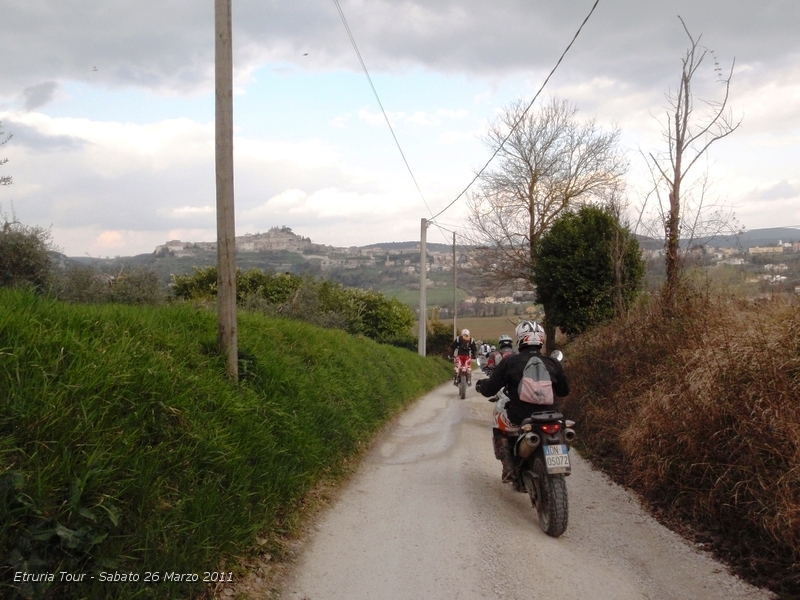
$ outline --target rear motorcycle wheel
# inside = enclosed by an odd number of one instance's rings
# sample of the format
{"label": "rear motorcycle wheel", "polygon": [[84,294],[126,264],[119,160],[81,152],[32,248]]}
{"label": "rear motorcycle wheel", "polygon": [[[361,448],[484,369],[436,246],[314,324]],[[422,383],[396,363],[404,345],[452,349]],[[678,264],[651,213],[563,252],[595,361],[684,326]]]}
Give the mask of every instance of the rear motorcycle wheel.
{"label": "rear motorcycle wheel", "polygon": [[533,472],[537,475],[538,498],[528,490],[532,501],[537,510],[540,526],[543,532],[552,537],[558,537],[563,534],[567,527],[568,521],[568,504],[565,478],[563,474],[555,475],[548,474],[543,460],[541,456],[536,456],[533,462]]}
{"label": "rear motorcycle wheel", "polygon": [[467,380],[466,375],[462,374],[459,380],[459,387],[460,399],[465,399],[466,395],[467,384]]}

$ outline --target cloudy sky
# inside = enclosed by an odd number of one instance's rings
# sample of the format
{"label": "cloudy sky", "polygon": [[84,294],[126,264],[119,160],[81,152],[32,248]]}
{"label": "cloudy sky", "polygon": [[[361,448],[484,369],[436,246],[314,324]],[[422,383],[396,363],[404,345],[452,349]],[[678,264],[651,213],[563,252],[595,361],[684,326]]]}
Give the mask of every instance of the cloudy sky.
{"label": "cloudy sky", "polygon": [[[418,239],[420,219],[439,212],[462,191],[490,155],[480,138],[488,123],[514,99],[531,100],[593,4],[595,0],[340,0],[342,8],[422,194],[417,189],[392,138],[332,0],[233,0],[236,235],[285,225],[317,242],[341,246]],[[166,240],[211,241],[215,239],[213,0],[0,0],[0,122],[12,139],[0,149],[0,175],[12,175],[14,184],[0,188],[0,209],[29,225],[51,226],[55,243],[68,255],[123,256],[149,252]],[[675,88],[688,41],[677,15],[727,70],[735,58],[730,106],[743,125],[731,136],[713,146],[708,164],[714,201],[731,207],[746,229],[800,224],[800,2],[796,0],[602,0],[540,99],[556,95],[574,102],[581,117],[607,127],[618,126],[631,163],[628,193],[634,206],[646,188],[641,153],[662,149],[661,126],[667,90]],[[464,227],[465,205],[460,200],[437,220],[455,228]],[[450,240],[434,230],[430,241]]]}

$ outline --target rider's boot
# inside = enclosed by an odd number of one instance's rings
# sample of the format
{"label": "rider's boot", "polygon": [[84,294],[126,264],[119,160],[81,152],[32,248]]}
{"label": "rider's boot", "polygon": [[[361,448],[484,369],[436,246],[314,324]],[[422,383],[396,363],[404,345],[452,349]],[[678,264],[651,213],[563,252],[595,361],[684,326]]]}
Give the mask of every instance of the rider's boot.
{"label": "rider's boot", "polygon": [[499,428],[493,428],[493,446],[494,452],[496,459],[502,461],[503,453],[503,449],[501,440],[503,436]]}
{"label": "rider's boot", "polygon": [[509,440],[507,436],[503,435],[500,439],[500,443],[502,455],[500,459],[502,463],[502,480],[504,483],[513,482],[515,478],[513,458],[511,452]]}

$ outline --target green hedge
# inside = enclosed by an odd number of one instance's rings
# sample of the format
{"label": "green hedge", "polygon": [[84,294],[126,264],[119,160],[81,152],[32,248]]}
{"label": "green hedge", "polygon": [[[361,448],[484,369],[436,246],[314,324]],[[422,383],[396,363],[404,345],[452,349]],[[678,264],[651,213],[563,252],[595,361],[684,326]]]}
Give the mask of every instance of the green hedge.
{"label": "green hedge", "polygon": [[[322,479],[340,477],[345,459],[357,455],[374,432],[407,403],[450,377],[450,365],[435,359],[424,359],[411,352],[299,322],[240,312],[239,325],[241,383],[237,386],[226,379],[224,361],[215,350],[216,316],[188,305],[155,307],[69,305],[20,291],[0,289],[0,473],[0,596],[43,597],[74,598],[175,598],[196,594],[203,585],[99,582],[99,572],[209,572],[253,546],[255,537],[279,533],[295,518],[303,496]],[[83,572],[96,577],[78,584],[55,581],[47,585],[12,582],[15,571],[34,572]]]}

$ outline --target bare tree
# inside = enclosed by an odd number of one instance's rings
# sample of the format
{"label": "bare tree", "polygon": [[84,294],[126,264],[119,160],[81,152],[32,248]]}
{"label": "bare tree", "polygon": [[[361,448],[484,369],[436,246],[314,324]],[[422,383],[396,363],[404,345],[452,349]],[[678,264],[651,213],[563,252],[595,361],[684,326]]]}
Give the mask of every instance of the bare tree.
{"label": "bare tree", "polygon": [[610,245],[610,258],[614,273],[614,311],[617,316],[621,316],[627,311],[628,305],[625,296],[625,292],[628,275],[625,268],[625,259],[634,238],[632,232],[636,232],[641,224],[645,205],[643,205],[637,217],[637,221],[633,223],[629,216],[629,203],[625,191],[625,186],[621,183],[617,186],[608,190],[603,200],[603,204],[614,219],[615,227],[613,238]]}
{"label": "bare tree", "polygon": [[[697,184],[701,189],[692,214],[686,214],[687,174],[713,143],[729,135],[739,127],[741,120],[734,122],[728,108],[728,101],[735,60],[725,75],[712,51],[700,45],[701,37],[693,38],[683,20],[679,18],[690,43],[681,60],[682,66],[680,80],[677,90],[666,93],[668,105],[663,130],[663,137],[668,149],[660,153],[648,153],[647,158],[654,184],[654,190],[660,204],[664,193],[668,198],[668,207],[660,206],[665,238],[666,284],[667,297],[675,287],[680,273],[679,241],[683,233],[695,238],[702,227],[706,230],[721,230],[731,219],[721,208],[708,206],[706,200],[709,179],[705,175]],[[715,82],[723,88],[720,99],[696,99],[692,86],[704,63],[712,69]],[[695,113],[695,103],[702,105],[703,109]]]}
{"label": "bare tree", "polygon": [[[4,139],[3,136],[2,123],[0,123],[0,146],[2,146],[8,142],[12,138],[12,134],[8,134]],[[0,185],[10,185],[12,182],[12,176],[0,176]],[[5,165],[8,161],[7,157],[0,160],[0,166]]]}
{"label": "bare tree", "polygon": [[554,98],[535,112],[525,113],[526,105],[519,101],[506,108],[489,128],[485,144],[494,151],[498,149],[496,167],[481,174],[479,189],[469,199],[469,219],[472,229],[469,242],[478,248],[471,257],[472,270],[479,273],[494,285],[523,281],[529,285],[535,268],[534,252],[539,239],[562,212],[579,203],[601,195],[614,187],[627,170],[627,162],[619,147],[619,130],[604,131],[591,120],[581,123],[576,118],[577,109],[567,101]]}

